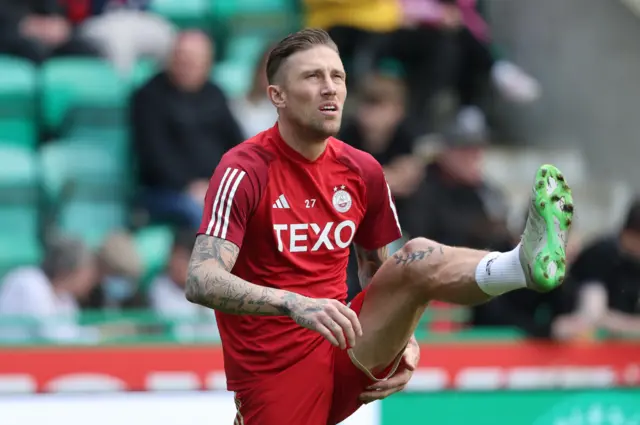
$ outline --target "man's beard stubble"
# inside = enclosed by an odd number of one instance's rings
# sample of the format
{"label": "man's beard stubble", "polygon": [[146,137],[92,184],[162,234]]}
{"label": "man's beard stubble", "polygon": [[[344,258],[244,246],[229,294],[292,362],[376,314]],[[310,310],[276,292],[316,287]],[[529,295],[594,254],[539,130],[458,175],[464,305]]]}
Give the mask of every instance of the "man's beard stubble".
{"label": "man's beard stubble", "polygon": [[334,137],[338,135],[340,128],[340,122],[336,123],[331,123],[334,125],[325,125],[324,120],[320,121],[311,119],[305,123],[302,119],[298,121],[298,126],[303,136],[309,140],[324,140],[330,137]]}

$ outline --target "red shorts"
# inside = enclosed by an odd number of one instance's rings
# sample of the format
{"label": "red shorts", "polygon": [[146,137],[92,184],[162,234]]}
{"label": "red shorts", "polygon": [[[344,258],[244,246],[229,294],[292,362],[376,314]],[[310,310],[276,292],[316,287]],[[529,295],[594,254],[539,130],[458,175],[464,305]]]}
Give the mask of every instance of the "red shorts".
{"label": "red shorts", "polygon": [[[352,415],[362,404],[359,400],[359,396],[374,381],[353,364],[347,352],[331,345],[328,341],[324,340],[312,353],[291,367],[276,375],[269,377],[247,390],[239,391],[234,395],[238,412],[234,424],[245,425],[336,425]],[[350,306],[359,316],[365,296],[364,291],[355,297]],[[395,365],[395,362],[379,375],[386,377]]]}

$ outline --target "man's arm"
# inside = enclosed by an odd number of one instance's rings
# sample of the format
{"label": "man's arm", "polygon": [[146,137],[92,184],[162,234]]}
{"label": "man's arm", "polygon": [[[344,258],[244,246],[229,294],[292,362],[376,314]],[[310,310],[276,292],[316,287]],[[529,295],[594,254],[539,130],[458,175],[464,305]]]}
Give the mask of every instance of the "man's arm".
{"label": "man's arm", "polygon": [[190,261],[185,291],[186,297],[190,302],[230,314],[271,315],[271,316],[290,315],[292,308],[292,304],[301,302],[304,298],[294,293],[261,286],[245,281],[230,273],[238,256],[239,248],[231,242],[208,235],[199,235],[196,240]]}
{"label": "man's arm", "polygon": [[358,264],[358,276],[361,288],[365,289],[369,284],[374,275],[386,260],[389,257],[388,246],[383,247],[375,250],[368,250],[356,244],[355,247]]}
{"label": "man's arm", "polygon": [[313,299],[287,291],[264,287],[248,282],[230,273],[239,253],[239,248],[231,242],[208,235],[198,235],[189,265],[186,287],[186,298],[191,302],[223,312],[232,314],[272,316],[289,316],[298,324],[319,333],[334,345],[345,349],[347,345],[354,346],[356,335],[361,336],[362,331],[356,315],[351,309],[336,300],[330,299]]}

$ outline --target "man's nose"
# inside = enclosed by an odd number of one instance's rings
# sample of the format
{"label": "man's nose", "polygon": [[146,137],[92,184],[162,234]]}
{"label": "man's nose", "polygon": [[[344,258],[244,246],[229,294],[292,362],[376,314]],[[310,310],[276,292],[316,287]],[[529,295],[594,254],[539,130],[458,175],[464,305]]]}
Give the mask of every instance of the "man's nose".
{"label": "man's nose", "polygon": [[322,90],[321,94],[326,97],[333,96],[337,95],[336,94],[336,86],[334,82],[329,78],[325,79],[325,84]]}

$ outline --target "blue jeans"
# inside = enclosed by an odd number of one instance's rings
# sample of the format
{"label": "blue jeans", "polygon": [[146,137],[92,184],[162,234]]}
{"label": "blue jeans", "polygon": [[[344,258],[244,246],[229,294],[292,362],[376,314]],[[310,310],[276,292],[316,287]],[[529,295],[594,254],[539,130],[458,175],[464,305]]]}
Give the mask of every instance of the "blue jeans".
{"label": "blue jeans", "polygon": [[167,189],[145,189],[143,192],[143,205],[148,211],[151,221],[167,221],[195,228],[199,228],[202,218],[203,206],[187,194],[173,190]]}

